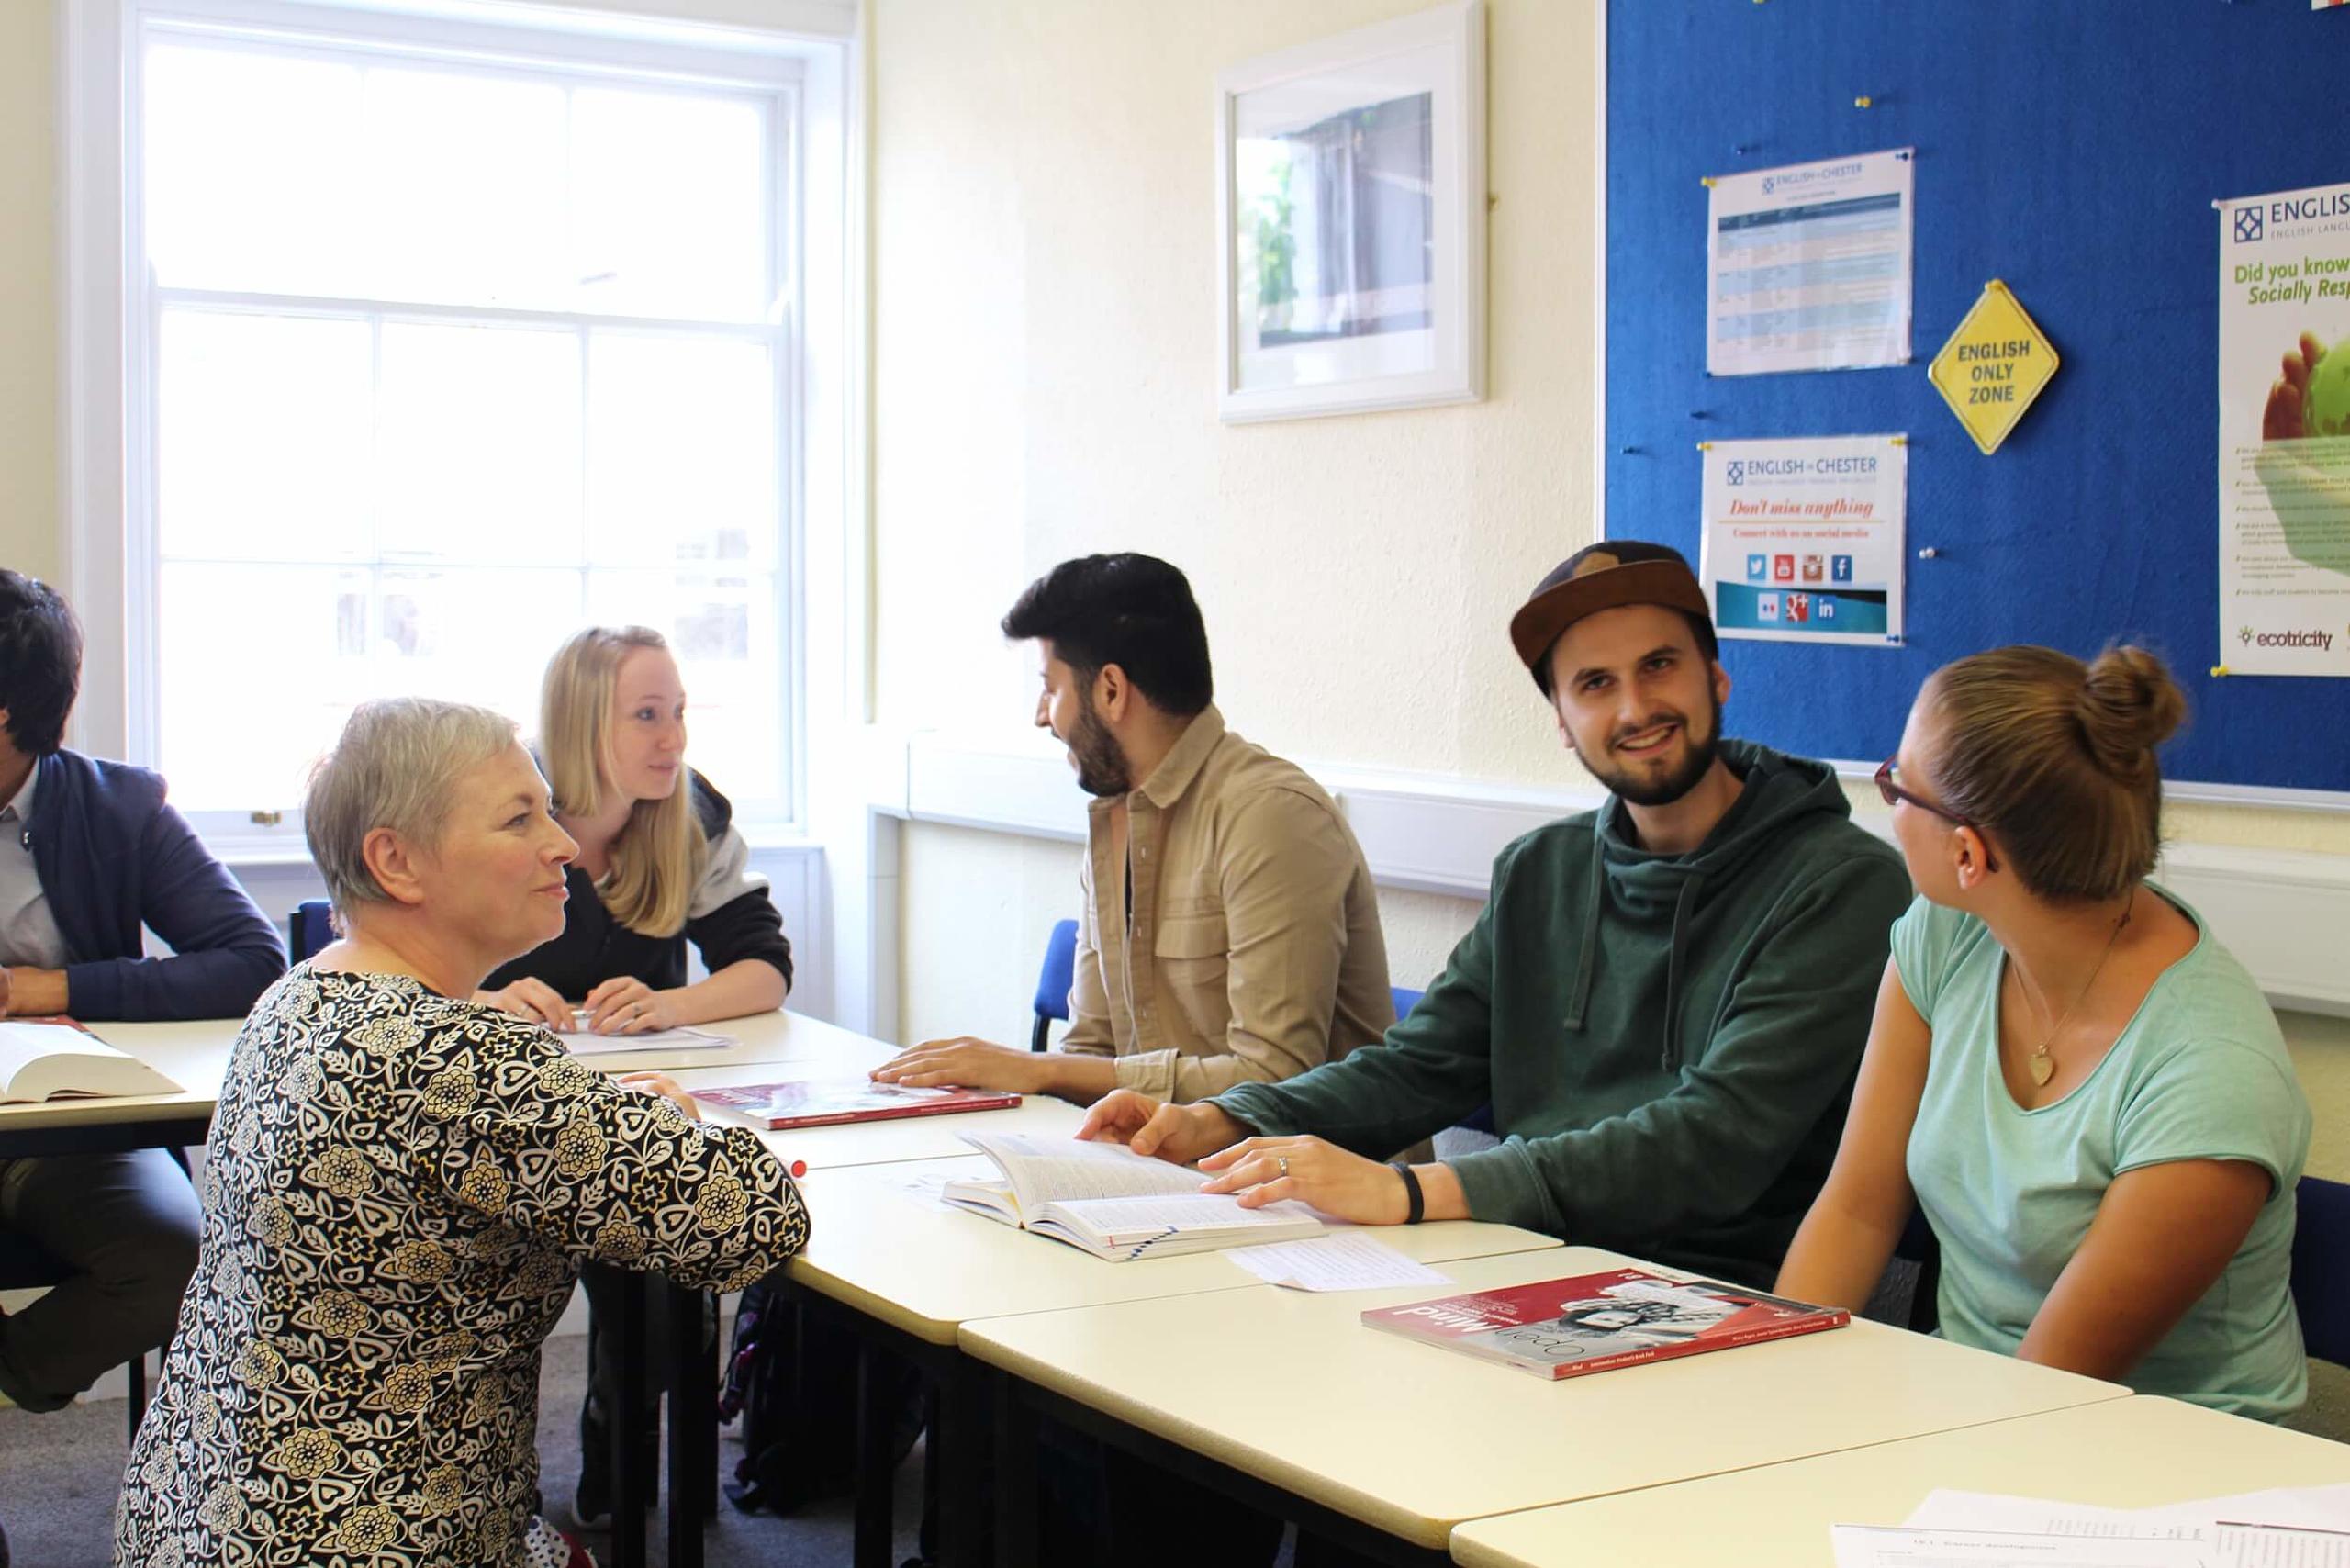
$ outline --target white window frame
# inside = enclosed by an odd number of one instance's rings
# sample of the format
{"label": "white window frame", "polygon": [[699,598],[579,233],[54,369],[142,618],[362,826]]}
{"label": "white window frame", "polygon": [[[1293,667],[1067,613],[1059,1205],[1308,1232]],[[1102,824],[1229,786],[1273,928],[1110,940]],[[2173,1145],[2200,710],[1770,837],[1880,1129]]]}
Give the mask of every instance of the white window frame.
{"label": "white window frame", "polygon": [[[789,156],[777,160],[778,274],[794,284],[779,373],[783,533],[776,551],[787,711],[787,800],[743,821],[755,844],[806,843],[812,824],[808,758],[821,735],[862,719],[867,679],[862,400],[864,334],[849,329],[861,307],[861,206],[855,177],[860,141],[853,117],[856,11],[840,0],[642,0],[648,15],[491,0],[59,0],[62,116],[63,489],[67,499],[67,586],[87,633],[83,689],[68,738],[80,749],[151,765],[157,730],[152,683],[155,577],[151,390],[140,383],[158,301],[149,279],[130,275],[139,241],[139,66],[150,30],[292,31],[447,52],[451,57],[543,60],[568,73],[648,72],[695,84],[781,95],[790,121],[774,131]],[[265,820],[264,813],[198,812],[195,823],[215,853],[235,867],[306,861],[297,812]],[[220,723],[266,722],[267,670],[251,693],[222,694]],[[739,26],[733,14],[754,8],[763,26]]]}

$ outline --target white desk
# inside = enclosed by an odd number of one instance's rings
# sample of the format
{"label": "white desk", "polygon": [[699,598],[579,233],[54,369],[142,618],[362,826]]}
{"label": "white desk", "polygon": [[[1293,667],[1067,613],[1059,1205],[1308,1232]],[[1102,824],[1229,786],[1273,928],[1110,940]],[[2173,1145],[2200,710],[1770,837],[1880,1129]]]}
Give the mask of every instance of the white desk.
{"label": "white desk", "polygon": [[1847,1328],[1556,1382],[1360,1327],[1363,1309],[1625,1266],[1630,1260],[1592,1248],[1451,1262],[1455,1286],[1314,1296],[1267,1287],[967,1322],[959,1338],[966,1352],[1069,1404],[1222,1464],[1421,1550],[1445,1549],[1455,1526],[1476,1518],[2126,1396],[2126,1389],[1861,1321]]}
{"label": "white desk", "polygon": [[[802,1184],[813,1218],[809,1246],[788,1265],[788,1276],[807,1300],[849,1323],[867,1355],[879,1350],[911,1361],[929,1377],[939,1396],[931,1460],[939,1488],[941,1562],[950,1567],[985,1562],[986,1411],[991,1392],[979,1368],[958,1351],[959,1330],[972,1318],[1065,1311],[1108,1303],[1202,1299],[1210,1294],[1271,1290],[1215,1252],[1112,1261],[973,1214],[941,1209],[904,1192],[903,1183],[919,1173],[990,1174],[992,1162],[968,1155],[950,1159],[814,1170]],[[1458,1222],[1382,1230],[1380,1237],[1408,1255],[1434,1264],[1494,1253],[1558,1249],[1555,1239],[1509,1226]],[[877,1446],[887,1408],[867,1406],[860,1459],[856,1559],[863,1566],[887,1562],[890,1504],[886,1450]],[[1019,1115],[1073,1133],[1082,1113],[1055,1101],[1035,1098],[1016,1112],[976,1113],[811,1131],[874,1135],[934,1128],[950,1135],[958,1125],[1006,1126]],[[820,1159],[822,1147],[797,1143],[805,1134],[776,1134],[794,1152]],[[1421,1286],[1422,1294],[1438,1294],[1449,1287]]]}
{"label": "white desk", "polygon": [[[1109,1262],[1068,1245],[959,1210],[943,1210],[904,1192],[901,1184],[915,1174],[992,1175],[991,1161],[971,1156],[921,1164],[813,1170],[801,1185],[816,1221],[808,1246],[789,1266],[793,1281],[934,1345],[956,1345],[959,1325],[970,1320],[1264,1286],[1219,1251]],[[1559,1249],[1556,1239],[1516,1227],[1463,1221],[1381,1228],[1375,1236],[1402,1253],[1435,1267],[1460,1259]],[[1424,1294],[1443,1294],[1449,1286],[1423,1286]]]}
{"label": "white desk", "polygon": [[1737,1562],[1739,1568],[1817,1568],[1829,1562],[1830,1524],[1898,1524],[1935,1487],[2028,1495],[2116,1507],[2142,1507],[2267,1488],[2350,1483],[2350,1447],[2161,1398],[2133,1397],[2058,1410],[1666,1486],[1472,1521],[1452,1531],[1452,1555],[1468,1568],[1551,1568],[1623,1561],[1654,1563]]}

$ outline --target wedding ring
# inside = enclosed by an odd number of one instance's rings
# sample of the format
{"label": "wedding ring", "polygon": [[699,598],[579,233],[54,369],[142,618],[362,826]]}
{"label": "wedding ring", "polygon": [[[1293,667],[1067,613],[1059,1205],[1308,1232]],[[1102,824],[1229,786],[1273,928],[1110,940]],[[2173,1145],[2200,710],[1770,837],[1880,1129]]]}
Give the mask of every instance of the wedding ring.
{"label": "wedding ring", "polygon": [[1289,1174],[1289,1162],[1286,1157],[1277,1157],[1276,1161],[1277,1170],[1282,1178],[1287,1178]]}

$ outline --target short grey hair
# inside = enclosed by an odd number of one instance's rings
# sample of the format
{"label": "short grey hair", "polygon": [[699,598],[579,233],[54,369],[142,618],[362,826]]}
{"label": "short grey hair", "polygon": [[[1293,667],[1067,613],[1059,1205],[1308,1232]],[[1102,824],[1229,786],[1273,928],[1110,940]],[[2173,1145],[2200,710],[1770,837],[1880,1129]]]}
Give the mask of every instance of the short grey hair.
{"label": "short grey hair", "polygon": [[441,842],[455,783],[464,773],[504,752],[518,737],[516,722],[485,708],[425,698],[393,698],[363,702],[352,712],[334,748],[312,768],[304,805],[305,835],[337,914],[347,919],[358,904],[386,902],[388,897],[366,865],[364,847],[368,834],[381,827],[428,847]]}

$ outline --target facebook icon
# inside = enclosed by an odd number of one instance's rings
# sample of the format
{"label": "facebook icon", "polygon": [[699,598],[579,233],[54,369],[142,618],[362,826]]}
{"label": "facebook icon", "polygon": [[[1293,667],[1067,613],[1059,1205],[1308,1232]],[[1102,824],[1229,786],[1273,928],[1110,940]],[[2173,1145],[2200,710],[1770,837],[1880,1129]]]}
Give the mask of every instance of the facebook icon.
{"label": "facebook icon", "polygon": [[1853,557],[1848,554],[1839,554],[1832,557],[1831,567],[1832,581],[1841,583],[1848,583],[1853,580]]}
{"label": "facebook icon", "polygon": [[1750,581],[1766,581],[1769,572],[1768,555],[1750,554],[1746,558],[1746,576]]}

